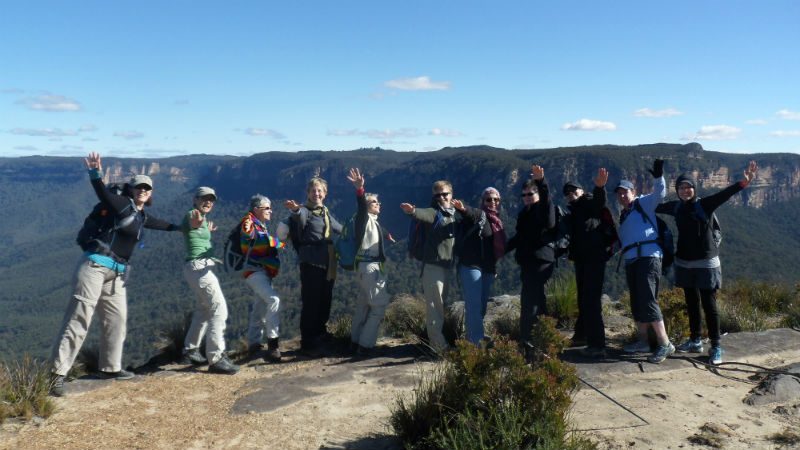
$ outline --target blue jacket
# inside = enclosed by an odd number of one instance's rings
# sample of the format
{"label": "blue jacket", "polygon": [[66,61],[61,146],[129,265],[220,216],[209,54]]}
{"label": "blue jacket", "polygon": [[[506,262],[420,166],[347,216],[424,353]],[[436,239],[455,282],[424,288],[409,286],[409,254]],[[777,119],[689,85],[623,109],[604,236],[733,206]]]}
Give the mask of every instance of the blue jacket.
{"label": "blue jacket", "polygon": [[[659,237],[656,227],[656,207],[665,199],[667,192],[664,176],[654,179],[653,192],[649,194],[640,196],[635,199],[640,205],[644,213],[648,215],[649,221],[633,208],[633,202],[630,208],[622,211],[619,229],[619,238],[623,249],[629,245],[644,241],[655,240]],[[662,251],[657,243],[647,243],[638,248],[629,248],[623,256],[627,262],[638,257],[662,257]]]}

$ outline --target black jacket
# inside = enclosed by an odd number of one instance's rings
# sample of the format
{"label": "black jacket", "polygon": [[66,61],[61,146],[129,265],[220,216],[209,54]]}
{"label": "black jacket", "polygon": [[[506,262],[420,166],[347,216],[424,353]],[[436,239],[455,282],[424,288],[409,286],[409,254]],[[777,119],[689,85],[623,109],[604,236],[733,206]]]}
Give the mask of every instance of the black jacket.
{"label": "black jacket", "polygon": [[484,212],[480,209],[469,207],[465,207],[465,211],[461,213],[464,219],[458,224],[459,230],[457,234],[456,250],[457,249],[458,264],[462,266],[480,269],[484,273],[488,273],[492,274],[496,273],[496,261],[494,253],[493,234],[491,226],[486,219],[482,229],[477,226]]}
{"label": "black jacket", "polygon": [[[357,246],[357,250],[361,248],[361,244],[365,234],[368,217],[368,206],[364,189],[360,189],[356,190],[356,197],[358,207],[354,222],[355,238],[355,242]],[[377,225],[379,234],[379,252],[378,261],[383,262],[386,260],[384,248],[384,239],[388,234],[377,221]]]}
{"label": "black jacket", "polygon": [[608,248],[616,238],[616,233],[613,218],[606,206],[607,196],[604,187],[595,187],[592,194],[586,193],[568,206],[570,213],[567,218],[570,237],[569,252],[569,259],[578,262],[607,261],[610,255]]}
{"label": "black jacket", "polygon": [[[177,231],[180,227],[147,214],[142,211],[138,211],[134,219],[130,224],[115,231],[110,246],[111,251],[119,258],[127,262],[130,258],[137,244],[141,238],[142,228],[169,231]],[[127,208],[131,207],[131,198],[126,195],[117,195],[110,192],[106,187],[101,178],[91,178],[92,186],[99,200],[107,204],[115,215],[119,215]]]}
{"label": "black jacket", "polygon": [[[696,197],[687,202],[676,200],[660,204],[656,209],[657,213],[670,215],[674,216],[678,232],[676,257],[688,261],[711,259],[719,255],[719,250],[714,242],[710,222],[712,213],[734,195],[745,188],[741,183],[737,182],[717,193],[700,199]],[[699,202],[705,213],[707,221],[703,223],[696,218],[696,202]],[[677,205],[677,214],[675,213]]]}
{"label": "black jacket", "polygon": [[537,203],[522,208],[518,214],[516,226],[516,234],[507,242],[506,253],[516,249],[515,260],[520,265],[536,264],[538,261],[551,262],[555,260],[554,250],[551,246],[547,245],[552,239],[556,224],[555,206],[552,202],[549,192],[549,188],[545,180],[535,180],[540,199]]}

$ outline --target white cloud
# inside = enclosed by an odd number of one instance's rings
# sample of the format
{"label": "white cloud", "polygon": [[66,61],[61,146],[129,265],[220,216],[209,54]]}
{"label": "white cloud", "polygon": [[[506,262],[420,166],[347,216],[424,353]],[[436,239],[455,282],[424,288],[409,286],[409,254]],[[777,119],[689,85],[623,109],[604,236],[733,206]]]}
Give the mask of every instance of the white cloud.
{"label": "white cloud", "polygon": [[770,135],[776,137],[800,137],[800,130],[778,130],[770,132]]}
{"label": "white cloud", "polygon": [[279,132],[271,129],[257,128],[244,128],[244,133],[251,136],[262,137],[270,137],[276,139],[281,140],[286,138],[286,136]]}
{"label": "white cloud", "polygon": [[410,90],[414,91],[419,90],[450,90],[450,81],[434,82],[427,76],[420,76],[420,77],[400,79],[390,80],[385,82],[384,85],[389,88],[401,90]]}
{"label": "white cloud", "polygon": [[144,137],[144,133],[137,131],[118,131],[113,133],[113,137],[119,137],[124,139],[129,140],[139,139]]}
{"label": "white cloud", "polygon": [[26,105],[29,109],[38,111],[61,112],[67,112],[80,111],[82,108],[80,103],[73,99],[71,99],[61,95],[44,94],[34,97],[29,97],[21,99],[16,103]]}
{"label": "white cloud", "polygon": [[89,137],[84,137],[82,140],[82,141],[87,142],[95,142],[99,141],[98,139]]}
{"label": "white cloud", "polygon": [[685,136],[683,140],[688,140],[692,141],[697,140],[732,140],[738,138],[742,130],[733,126],[723,125],[707,125],[701,127],[699,131],[693,135]]}
{"label": "white cloud", "polygon": [[650,108],[642,108],[634,111],[634,116],[639,117],[658,118],[679,116],[684,114],[683,112],[678,110],[674,108],[669,108],[658,110],[654,110]]}
{"label": "white cloud", "polygon": [[781,110],[776,112],[775,114],[780,118],[788,120],[800,120],[800,112],[791,111],[787,109],[783,109]]}
{"label": "white cloud", "polygon": [[25,146],[17,146],[13,147],[14,150],[27,151],[36,151],[38,150],[36,147],[28,145],[23,145]]}
{"label": "white cloud", "polygon": [[0,89],[0,93],[7,94],[21,94],[25,92],[21,89],[17,88],[2,88],[4,89]]}
{"label": "white cloud", "polygon": [[20,135],[44,137],[55,137],[74,136],[78,134],[75,130],[64,130],[57,128],[44,128],[40,129],[22,128],[15,128],[10,130],[10,134]]}
{"label": "white cloud", "polygon": [[464,136],[462,135],[464,134],[457,130],[448,129],[432,128],[428,133],[428,135],[433,136],[456,137]]}
{"label": "white cloud", "polygon": [[751,120],[747,120],[745,123],[749,125],[765,125],[769,123],[766,120],[762,119],[753,119]]}
{"label": "white cloud", "polygon": [[87,132],[92,132],[97,131],[97,127],[95,125],[91,124],[87,124],[79,127],[78,132],[82,133]]}
{"label": "white cloud", "polygon": [[575,122],[562,124],[561,130],[578,131],[614,131],[617,127],[613,122],[585,119],[581,119]]}

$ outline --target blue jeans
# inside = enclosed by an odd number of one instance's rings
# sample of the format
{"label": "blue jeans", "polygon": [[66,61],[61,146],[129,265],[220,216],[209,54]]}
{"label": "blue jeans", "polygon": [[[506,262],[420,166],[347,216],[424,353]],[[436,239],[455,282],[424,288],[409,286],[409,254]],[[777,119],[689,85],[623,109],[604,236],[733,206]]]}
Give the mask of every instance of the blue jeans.
{"label": "blue jeans", "polygon": [[461,284],[462,293],[465,304],[465,316],[466,336],[467,340],[477,345],[484,336],[484,330],[483,321],[486,311],[488,301],[495,278],[495,274],[488,273],[484,275],[480,269],[462,266],[459,266],[458,273]]}

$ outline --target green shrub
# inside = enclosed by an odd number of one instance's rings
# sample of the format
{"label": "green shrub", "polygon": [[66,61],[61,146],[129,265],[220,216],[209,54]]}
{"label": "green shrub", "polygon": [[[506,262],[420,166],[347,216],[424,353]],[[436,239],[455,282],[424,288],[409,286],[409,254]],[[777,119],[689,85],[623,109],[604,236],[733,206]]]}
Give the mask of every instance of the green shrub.
{"label": "green shrub", "polygon": [[675,342],[679,342],[690,336],[690,330],[687,310],[684,293],[682,288],[673,288],[669,290],[664,290],[659,293],[658,302],[663,315],[665,328],[671,341]]}
{"label": "green shrub", "polygon": [[49,364],[33,359],[27,353],[21,361],[0,365],[0,424],[6,417],[22,417],[29,420],[32,416],[48,417],[54,412],[54,405],[49,396],[49,392],[52,386],[52,377]]}
{"label": "green shrub", "polygon": [[781,327],[800,327],[800,301],[796,301],[788,306],[785,311],[785,314],[781,322]]}
{"label": "green shrub", "polygon": [[[538,448],[592,448],[591,442],[569,437],[567,415],[571,403],[571,395],[577,387],[578,380],[573,367],[562,362],[555,357],[564,344],[555,342],[538,342],[537,347],[545,349],[540,360],[529,366],[518,352],[516,345],[504,339],[499,339],[491,349],[483,349],[460,340],[455,348],[445,356],[446,360],[430,374],[421,378],[416,388],[408,398],[399,398],[393,408],[389,423],[408,449]],[[558,335],[553,320],[542,320],[538,336],[545,339]]]}
{"label": "green shrub", "polygon": [[352,316],[348,315],[341,315],[330,321],[327,325],[327,331],[333,336],[335,345],[337,345],[346,347],[350,345],[352,333]]}
{"label": "green shrub", "polygon": [[425,341],[427,337],[425,304],[422,298],[406,294],[400,294],[395,296],[386,311],[384,322],[384,326],[387,333],[392,336],[420,341]]}
{"label": "green shrub", "polygon": [[164,356],[165,360],[172,361],[180,359],[183,351],[185,338],[191,323],[192,314],[186,314],[183,319],[162,323],[156,332],[156,338],[153,346],[157,353]]}
{"label": "green shrub", "polygon": [[788,306],[792,304],[795,294],[792,289],[782,284],[761,281],[757,282],[747,279],[738,279],[730,287],[726,287],[723,295],[727,301],[732,302],[734,301],[749,304],[754,308],[768,315],[775,314],[785,311]]}
{"label": "green shrub", "polygon": [[575,279],[570,273],[562,273],[551,278],[546,287],[548,315],[555,318],[560,326],[570,327],[573,326],[578,316],[577,291],[577,287]]}
{"label": "green shrub", "polygon": [[769,328],[768,315],[754,306],[731,298],[726,295],[724,299],[722,298],[718,299],[718,306],[720,321],[720,328],[722,332],[762,331]]}

